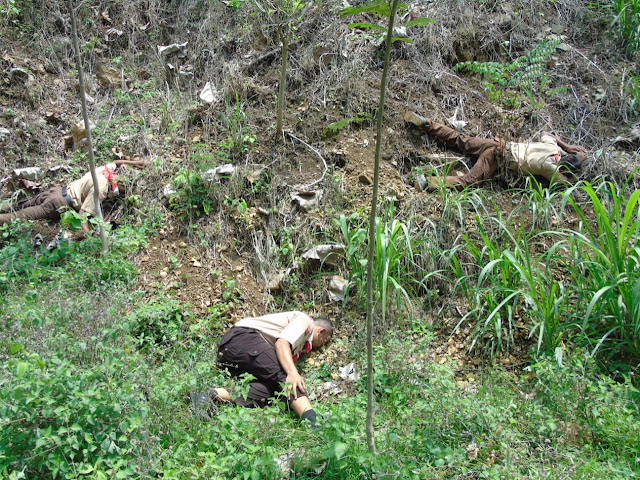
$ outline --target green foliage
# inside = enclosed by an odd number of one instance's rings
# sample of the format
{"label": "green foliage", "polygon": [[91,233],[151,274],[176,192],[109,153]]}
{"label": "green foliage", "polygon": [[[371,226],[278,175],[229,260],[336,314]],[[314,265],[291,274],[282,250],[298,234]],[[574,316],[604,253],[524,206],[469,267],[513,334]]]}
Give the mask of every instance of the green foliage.
{"label": "green foliage", "polygon": [[223,116],[224,124],[227,131],[227,139],[219,143],[224,150],[226,158],[230,161],[238,161],[243,158],[248,151],[250,147],[256,140],[256,136],[252,134],[249,126],[247,123],[246,113],[243,105],[240,101],[237,93],[234,105],[226,102],[226,110]]}
{"label": "green foliage", "polygon": [[588,183],[582,188],[590,198],[596,221],[589,221],[585,213],[573,199],[569,200],[582,221],[582,228],[578,231],[570,232],[568,237],[573,265],[570,265],[575,284],[580,286],[578,304],[581,308],[577,320],[586,341],[592,346],[594,353],[602,349],[609,355],[625,353],[640,359],[640,268],[640,230],[639,207],[640,191],[636,190],[626,199],[623,191],[619,193],[612,183],[603,183],[597,189]]}
{"label": "green foliage", "polygon": [[[411,234],[411,228],[396,218],[393,203],[391,203],[385,213],[384,218],[376,217],[375,234],[376,242],[375,247],[373,273],[374,291],[374,303],[381,308],[383,321],[386,317],[388,308],[394,299],[396,314],[401,315],[404,310],[411,309],[411,298],[415,296],[415,289],[419,282],[415,277],[411,263],[414,256],[418,254],[422,244],[421,240]],[[345,257],[350,267],[349,284],[356,285],[361,303],[366,302],[367,240],[367,233],[363,223],[356,214],[348,220],[343,214],[339,219],[334,219],[334,224],[339,228],[346,246]],[[349,296],[349,288],[345,294]]]}
{"label": "green foliage", "polygon": [[208,215],[211,209],[214,205],[214,201],[210,194],[210,186],[203,179],[200,173],[181,168],[173,178],[171,184],[176,191],[169,196],[169,204],[171,209],[180,215],[183,221],[191,221],[203,215]]}
{"label": "green foliage", "polygon": [[135,276],[133,267],[124,255],[144,246],[145,242],[144,238],[133,234],[131,229],[125,229],[113,236],[112,247],[105,255],[100,255],[101,243],[99,238],[90,238],[80,242],[60,241],[60,247],[50,251],[33,251],[29,238],[23,235],[0,249],[0,293],[17,284],[35,284],[63,278],[85,288],[106,282],[130,282]]}
{"label": "green foliage", "polygon": [[55,356],[43,361],[37,354],[25,352],[21,345],[11,345],[12,357],[0,382],[0,474],[3,478],[15,475],[30,478],[94,478],[99,479],[128,478],[134,475],[135,443],[132,439],[147,411],[140,405],[140,398],[127,380],[121,376],[119,362],[105,352],[100,353],[104,361],[88,369],[73,364],[68,359]]}
{"label": "green foliage", "polygon": [[360,112],[354,117],[350,118],[346,118],[342,120],[332,123],[327,126],[323,132],[323,136],[326,138],[334,135],[344,128],[352,124],[358,124],[369,121],[373,120],[373,115],[369,113]]}
{"label": "green foliage", "polygon": [[[360,14],[369,14],[374,15],[388,19],[392,12],[392,2],[381,0],[377,0],[358,6],[348,6],[340,11],[340,15],[345,16],[352,16]],[[370,30],[379,32],[379,36],[383,36],[387,30],[385,26],[368,22],[356,22],[350,24],[348,27],[366,30]],[[396,26],[398,27],[425,26],[436,21],[426,17],[412,19],[402,24]],[[398,3],[396,13],[404,12],[408,10],[408,6],[403,3]],[[407,37],[392,37],[391,42],[402,41],[412,43],[411,39]]]}
{"label": "green foliage", "polygon": [[499,101],[509,107],[517,107],[524,99],[508,92],[513,90],[527,94],[531,102],[533,94],[531,90],[535,88],[548,96],[565,91],[564,87],[548,90],[546,86],[548,79],[544,74],[546,63],[556,50],[563,37],[555,37],[550,39],[543,39],[530,51],[524,55],[506,63],[469,61],[458,63],[453,70],[469,71],[480,75],[487,80],[483,85],[489,93],[492,100]]}
{"label": "green foliage", "polygon": [[622,42],[628,53],[637,53],[640,49],[640,0],[601,0],[588,4],[591,8],[602,11],[611,17],[611,25],[615,34]]}
{"label": "green foliage", "polygon": [[158,297],[140,305],[135,311],[128,314],[126,318],[127,329],[136,340],[138,346],[143,353],[149,353],[157,351],[161,353],[168,348],[174,347],[183,337],[183,325],[190,323],[192,316],[191,312],[182,306],[178,300],[165,297]]}

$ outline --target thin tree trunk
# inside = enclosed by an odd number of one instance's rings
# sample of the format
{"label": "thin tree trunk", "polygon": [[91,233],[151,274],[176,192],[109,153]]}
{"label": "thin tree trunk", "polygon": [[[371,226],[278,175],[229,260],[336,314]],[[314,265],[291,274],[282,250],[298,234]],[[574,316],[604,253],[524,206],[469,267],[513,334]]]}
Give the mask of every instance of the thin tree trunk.
{"label": "thin tree trunk", "polygon": [[78,40],[76,20],[73,0],[69,0],[69,6],[72,30],[72,39],[78,72],[79,91],[86,134],[88,153],[90,171],[94,187],[94,203],[96,207],[96,212],[99,222],[99,230],[102,242],[102,252],[105,252],[107,248],[107,241],[99,195],[99,185],[96,171],[94,158],[90,124],[86,104],[86,97],[83,72],[80,52],[78,44]]}
{"label": "thin tree trunk", "polygon": [[380,100],[377,115],[377,132],[372,200],[369,224],[369,247],[367,259],[367,336],[367,407],[366,430],[368,447],[370,452],[375,455],[376,451],[373,424],[374,413],[373,378],[373,269],[375,242],[375,224],[377,209],[377,202],[379,179],[379,171],[382,134],[382,122],[384,111],[387,77],[388,73],[391,43],[395,14],[399,0],[394,0],[390,15],[386,43],[385,58],[380,91]]}
{"label": "thin tree trunk", "polygon": [[277,139],[280,139],[283,135],[283,121],[285,97],[286,79],[286,73],[288,60],[289,34],[284,35],[282,25],[278,25],[278,34],[282,44],[281,50],[282,52],[282,63],[279,90],[277,100],[277,109],[276,132]]}

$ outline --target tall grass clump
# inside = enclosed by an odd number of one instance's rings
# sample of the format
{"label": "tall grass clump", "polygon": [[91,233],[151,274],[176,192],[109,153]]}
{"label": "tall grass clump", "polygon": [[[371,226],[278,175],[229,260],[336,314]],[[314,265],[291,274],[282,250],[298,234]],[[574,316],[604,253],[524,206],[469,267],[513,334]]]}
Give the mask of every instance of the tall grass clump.
{"label": "tall grass clump", "polygon": [[[387,318],[387,312],[390,305],[394,306],[397,313],[411,309],[412,299],[416,297],[416,291],[419,281],[415,272],[414,256],[420,255],[423,241],[412,234],[411,225],[395,218],[395,207],[390,203],[382,218],[376,216],[375,231],[375,246],[373,272],[374,288],[374,302],[381,310],[383,321]],[[367,256],[366,258],[367,241],[366,228],[357,215],[347,218],[342,214],[339,219],[334,219],[334,223],[341,233],[346,246],[345,257],[350,268],[349,281],[350,288],[356,286],[360,302],[365,303]]]}
{"label": "tall grass clump", "polygon": [[612,183],[607,182],[596,187],[587,183],[583,188],[589,197],[593,211],[593,220],[574,200],[570,201],[581,221],[579,230],[567,232],[573,263],[568,265],[573,285],[578,287],[577,318],[581,320],[579,326],[582,337],[593,349],[594,353],[600,350],[607,350],[607,355],[626,354],[640,359],[640,222],[638,218],[638,203],[640,191],[636,190],[626,199],[624,188],[620,193]]}

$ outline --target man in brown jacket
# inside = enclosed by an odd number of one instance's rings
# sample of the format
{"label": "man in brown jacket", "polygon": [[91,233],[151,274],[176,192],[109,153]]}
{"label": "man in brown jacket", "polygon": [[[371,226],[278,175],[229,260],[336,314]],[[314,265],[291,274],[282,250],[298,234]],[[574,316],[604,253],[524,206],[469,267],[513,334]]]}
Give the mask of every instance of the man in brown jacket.
{"label": "man in brown jacket", "polygon": [[[461,189],[468,185],[479,183],[493,176],[497,169],[499,162],[505,162],[508,168],[528,174],[544,176],[547,180],[571,184],[571,179],[564,174],[580,169],[582,161],[586,160],[586,149],[579,145],[570,145],[558,137],[547,132],[542,132],[540,142],[531,142],[521,143],[470,136],[458,133],[456,130],[423,117],[413,112],[407,111],[404,116],[405,122],[412,124],[439,140],[449,147],[454,148],[463,154],[476,159],[475,165],[463,176],[446,176],[444,182],[446,186]],[[421,190],[433,190],[439,185],[435,178],[428,179],[419,175],[415,186]]]}
{"label": "man in brown jacket", "polygon": [[[14,206],[6,203],[0,207],[0,225],[12,221],[17,218],[25,220],[60,220],[60,209],[67,206],[72,208],[82,214],[86,212],[92,215],[97,215],[97,210],[94,200],[94,187],[91,175],[89,171],[81,178],[63,187],[53,187],[32,197],[20,201]],[[116,196],[118,192],[116,170],[121,165],[131,165],[141,169],[145,161],[123,160],[118,160],[96,169],[98,179],[100,200],[104,200],[110,192]],[[90,230],[88,222],[83,222],[82,229],[87,234]]]}
{"label": "man in brown jacket", "polygon": [[256,378],[249,385],[248,397],[233,395],[224,388],[214,388],[205,393],[192,392],[191,397],[195,413],[206,418],[206,407],[209,401],[220,402],[232,402],[238,405],[251,407],[264,406],[276,395],[283,392],[290,408],[303,420],[309,422],[313,427],[316,423],[316,415],[306,394],[306,385],[295,365],[301,353],[308,353],[312,349],[323,345],[329,341],[333,332],[333,324],[329,319],[322,317],[314,318],[300,311],[291,311],[243,319],[236,323],[221,339],[218,350],[218,364],[220,368],[226,368],[234,378],[248,372]]}

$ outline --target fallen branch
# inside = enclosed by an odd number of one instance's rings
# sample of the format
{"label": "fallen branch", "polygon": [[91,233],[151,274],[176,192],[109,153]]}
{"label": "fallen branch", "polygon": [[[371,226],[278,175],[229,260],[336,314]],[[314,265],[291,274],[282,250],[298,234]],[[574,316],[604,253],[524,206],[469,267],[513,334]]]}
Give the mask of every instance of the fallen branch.
{"label": "fallen branch", "polygon": [[298,141],[306,146],[318,155],[318,156],[322,161],[324,165],[324,170],[320,178],[312,183],[298,186],[300,188],[309,188],[323,181],[325,176],[328,169],[327,163],[320,153],[313,147],[304,141],[287,131],[287,133],[290,137]]}

